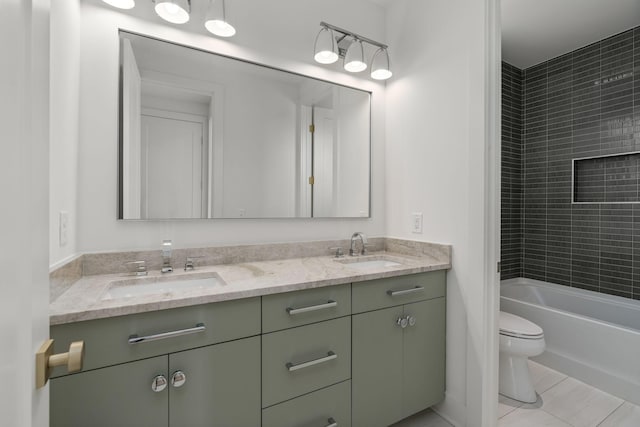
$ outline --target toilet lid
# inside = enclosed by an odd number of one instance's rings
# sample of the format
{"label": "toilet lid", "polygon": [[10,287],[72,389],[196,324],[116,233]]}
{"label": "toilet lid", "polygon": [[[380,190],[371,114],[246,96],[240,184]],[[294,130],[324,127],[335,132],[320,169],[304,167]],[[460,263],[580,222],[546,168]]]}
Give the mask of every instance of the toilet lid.
{"label": "toilet lid", "polygon": [[500,315],[499,326],[501,334],[515,337],[531,339],[539,338],[543,336],[543,330],[536,324],[528,320],[510,313],[500,311]]}

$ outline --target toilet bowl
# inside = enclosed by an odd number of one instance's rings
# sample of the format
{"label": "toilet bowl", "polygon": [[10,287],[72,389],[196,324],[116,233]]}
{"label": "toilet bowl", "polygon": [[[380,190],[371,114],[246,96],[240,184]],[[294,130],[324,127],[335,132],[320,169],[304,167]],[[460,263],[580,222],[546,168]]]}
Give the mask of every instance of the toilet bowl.
{"label": "toilet bowl", "polygon": [[512,399],[527,403],[534,403],[538,399],[533,385],[528,365],[528,358],[541,354],[545,348],[545,342],[542,328],[530,321],[510,313],[500,312],[499,328],[499,393]]}

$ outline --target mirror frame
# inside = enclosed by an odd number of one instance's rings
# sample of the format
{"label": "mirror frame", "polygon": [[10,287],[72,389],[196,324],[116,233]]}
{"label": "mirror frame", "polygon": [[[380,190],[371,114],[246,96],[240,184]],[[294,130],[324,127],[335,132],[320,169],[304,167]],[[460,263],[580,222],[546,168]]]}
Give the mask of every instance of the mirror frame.
{"label": "mirror frame", "polygon": [[[182,221],[240,220],[349,220],[372,219],[372,175],[373,159],[372,150],[373,128],[372,120],[373,96],[372,91],[329,80],[307,75],[299,72],[277,67],[227,54],[221,53],[151,35],[122,28],[118,28],[117,35],[119,45],[118,50],[118,116],[117,120],[118,124],[117,159],[118,163],[117,172],[117,221],[147,222]],[[367,207],[368,211],[366,216],[341,216],[321,217],[317,216],[267,217],[212,217],[190,218],[123,218],[124,207],[123,194],[123,138],[124,134],[123,111],[123,93],[122,48],[120,40],[123,34],[147,38],[181,47],[256,66],[337,86],[359,91],[368,94],[369,99],[368,114],[368,131],[369,135],[368,142],[368,203]]]}

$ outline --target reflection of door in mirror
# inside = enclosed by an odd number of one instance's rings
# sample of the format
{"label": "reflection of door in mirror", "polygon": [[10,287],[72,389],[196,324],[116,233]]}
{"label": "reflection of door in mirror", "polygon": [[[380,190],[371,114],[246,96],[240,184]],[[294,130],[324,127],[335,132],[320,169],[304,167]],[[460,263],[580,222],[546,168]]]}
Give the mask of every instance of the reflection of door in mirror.
{"label": "reflection of door in mirror", "polygon": [[314,129],[312,158],[313,166],[313,174],[312,217],[331,217],[335,215],[336,197],[335,187],[336,143],[335,131],[336,133],[333,110],[327,108],[313,107],[313,123]]}
{"label": "reflection of door in mirror", "polygon": [[159,110],[142,109],[142,165],[141,218],[149,219],[166,218],[202,218],[206,213],[206,196],[203,204],[202,183],[202,165],[205,158],[203,139],[206,129],[206,117]]}

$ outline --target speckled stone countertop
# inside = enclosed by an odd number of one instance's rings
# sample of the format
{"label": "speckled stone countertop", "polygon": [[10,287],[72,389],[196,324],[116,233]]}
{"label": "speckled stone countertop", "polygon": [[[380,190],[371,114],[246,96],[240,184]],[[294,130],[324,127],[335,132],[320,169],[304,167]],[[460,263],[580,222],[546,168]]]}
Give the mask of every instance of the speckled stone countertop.
{"label": "speckled stone countertop", "polygon": [[354,259],[348,256],[339,259],[329,256],[317,256],[289,259],[261,261],[199,267],[194,271],[185,272],[180,268],[171,273],[162,274],[157,270],[152,270],[142,278],[141,283],[155,277],[165,280],[170,279],[177,280],[186,276],[210,276],[214,274],[223,282],[218,286],[144,295],[112,298],[108,292],[114,281],[139,280],[121,273],[84,276],[57,296],[50,304],[50,324],[55,325],[202,304],[342,284],[451,268],[450,246],[438,245],[445,250],[421,250],[409,255],[402,241],[395,241],[397,251],[376,252],[357,258],[363,260],[389,260],[401,264],[389,267],[376,266],[364,267],[354,267]]}

